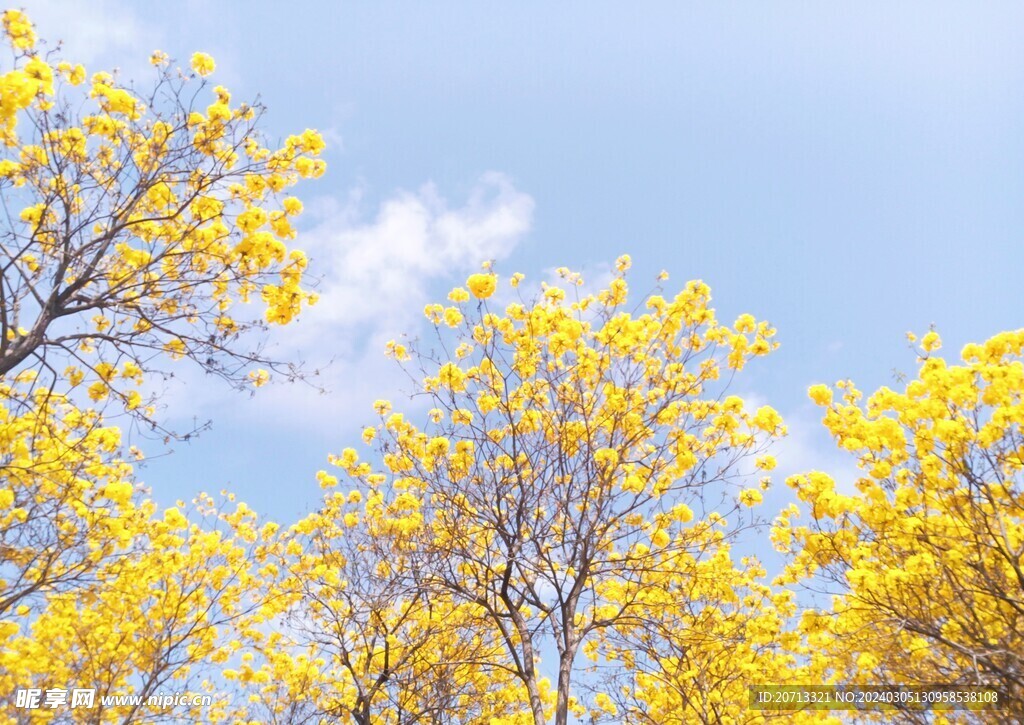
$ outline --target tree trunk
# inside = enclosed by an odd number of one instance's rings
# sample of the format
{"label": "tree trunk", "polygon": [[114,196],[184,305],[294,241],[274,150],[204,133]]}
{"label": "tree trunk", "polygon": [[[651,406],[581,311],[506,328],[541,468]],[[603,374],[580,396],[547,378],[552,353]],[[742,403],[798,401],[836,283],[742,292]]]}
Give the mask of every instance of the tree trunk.
{"label": "tree trunk", "polygon": [[521,642],[521,654],[522,678],[526,685],[530,702],[531,709],[535,725],[546,725],[543,703],[539,690],[532,639],[525,619],[519,611],[510,606],[509,610]]}
{"label": "tree trunk", "polygon": [[559,663],[555,720],[556,725],[568,725],[568,705],[571,689],[571,681],[572,667],[577,648],[576,643],[572,643],[569,648],[560,654]]}

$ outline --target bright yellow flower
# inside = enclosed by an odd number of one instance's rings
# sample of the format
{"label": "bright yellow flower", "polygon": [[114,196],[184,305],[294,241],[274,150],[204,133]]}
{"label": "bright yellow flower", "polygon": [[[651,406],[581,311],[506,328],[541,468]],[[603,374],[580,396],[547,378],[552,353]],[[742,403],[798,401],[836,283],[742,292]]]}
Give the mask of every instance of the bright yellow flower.
{"label": "bright yellow flower", "polygon": [[467,286],[475,298],[482,299],[486,299],[494,294],[496,287],[496,276],[493,274],[473,274],[467,280]]}
{"label": "bright yellow flower", "polygon": [[941,340],[938,334],[934,331],[930,331],[921,338],[920,343],[921,348],[926,352],[930,353],[941,348]]}
{"label": "bright yellow flower", "polygon": [[192,57],[190,63],[192,70],[202,77],[205,77],[213,73],[215,69],[215,64],[213,58],[208,54],[200,52],[195,52]]}
{"label": "bright yellow flower", "polygon": [[825,384],[816,384],[808,388],[808,395],[818,406],[827,406],[831,404],[832,400],[832,392]]}
{"label": "bright yellow flower", "polygon": [[172,507],[164,510],[164,521],[173,529],[182,529],[188,527],[188,521],[176,507]]}
{"label": "bright yellow flower", "polygon": [[28,50],[34,47],[36,38],[31,22],[25,14],[18,10],[11,9],[3,12],[2,21],[4,31],[14,47],[21,50]]}
{"label": "bright yellow flower", "polygon": [[88,389],[88,396],[94,401],[99,401],[107,397],[109,393],[109,389],[106,384],[101,381],[97,381],[90,385]]}
{"label": "bright yellow flower", "polygon": [[742,491],[739,497],[739,502],[746,506],[751,507],[760,504],[763,500],[762,493],[756,489],[747,489]]}
{"label": "bright yellow flower", "polygon": [[257,369],[248,373],[248,376],[253,386],[258,388],[267,384],[270,379],[270,373],[264,369]]}

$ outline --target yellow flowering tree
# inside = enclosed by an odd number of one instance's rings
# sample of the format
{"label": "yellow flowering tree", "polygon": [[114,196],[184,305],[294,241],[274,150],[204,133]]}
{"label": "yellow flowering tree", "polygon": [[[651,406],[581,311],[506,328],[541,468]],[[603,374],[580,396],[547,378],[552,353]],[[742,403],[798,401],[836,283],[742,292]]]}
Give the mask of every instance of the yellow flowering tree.
{"label": "yellow flowering tree", "polygon": [[[413,547],[409,555],[427,586],[479,607],[491,633],[505,648],[505,665],[520,680],[534,723],[548,722],[547,681],[538,662],[543,646],[556,651],[554,721],[565,724],[570,712],[584,707],[572,693],[577,652],[600,632],[641,612],[639,595],[649,586],[648,575],[669,552],[685,552],[701,561],[753,523],[763,484],[743,488],[748,477],[775,464],[769,456],[758,456],[771,439],[784,433],[781,417],[768,406],[750,412],[739,397],[725,394],[726,382],[752,358],[773,350],[773,328],[744,314],[731,327],[717,321],[706,284],[693,281],[671,299],[653,293],[638,304],[629,302],[626,275],[630,258],[621,257],[612,283],[594,295],[579,292],[583,279],[563,268],[564,287],[546,285],[535,299],[512,293],[505,304],[497,303],[497,276],[488,268],[451,292],[448,305],[428,305],[425,312],[439,336],[432,347],[389,344],[390,355],[411,363],[419,394],[432,407],[423,426],[379,401],[380,424],[365,431],[384,465],[379,472],[349,449],[335,461],[363,486],[367,503],[402,501],[404,535]],[[522,275],[514,275],[510,285],[517,288]]]}
{"label": "yellow flowering tree", "polygon": [[610,603],[631,602],[630,609],[583,650],[605,676],[592,685],[596,692],[590,714],[591,721],[673,724],[696,723],[760,723],[771,719],[789,723],[842,722],[821,711],[808,712],[760,710],[749,707],[748,688],[753,685],[822,685],[828,672],[827,663],[807,646],[793,624],[798,607],[793,590],[768,586],[764,566],[754,558],[742,557],[737,565],[717,526],[709,525],[691,531],[690,550],[662,550],[638,583],[608,582],[603,589]]}
{"label": "yellow flowering tree", "polygon": [[[264,605],[243,626],[248,653],[241,665],[224,673],[239,686],[239,718],[271,721],[342,720],[363,725],[446,721],[455,716],[464,721],[526,724],[520,716],[525,706],[515,680],[502,665],[502,647],[481,623],[480,608],[424,586],[424,573],[413,565],[407,534],[415,519],[401,497],[387,502],[376,497],[365,502],[360,491],[328,494],[322,509],[302,520],[278,537],[265,540],[255,557],[262,562],[260,592]],[[320,473],[322,486],[336,486],[334,477]]]}
{"label": "yellow flowering tree", "polygon": [[[218,663],[226,662],[238,649],[243,618],[264,600],[252,596],[254,548],[262,532],[257,531],[255,514],[242,503],[229,510],[203,494],[187,509],[183,502],[158,514],[152,502],[142,502],[117,530],[124,542],[116,555],[102,559],[73,587],[47,587],[45,600],[5,625],[13,629],[0,649],[0,701],[14,712],[14,691],[23,688],[95,688],[96,707],[60,713],[76,722],[149,722],[161,712],[148,710],[145,699],[158,693],[183,692],[211,695],[213,707],[194,711],[197,720],[216,721],[227,715],[232,693],[214,676]],[[139,695],[144,703],[103,706],[103,696]],[[111,519],[98,524],[111,527]]]}
{"label": "yellow flowering tree", "polygon": [[[84,67],[38,51],[32,26],[20,11],[3,13],[3,32],[14,57],[12,67],[0,77],[0,187],[8,211],[2,222],[3,257],[0,266],[0,376],[32,367],[40,374],[34,384],[53,389],[73,388],[97,403],[113,398],[138,416],[151,416],[136,386],[147,371],[164,372],[166,357],[191,359],[211,373],[241,384],[252,362],[276,367],[259,352],[258,341],[243,334],[257,326],[290,322],[314,296],[302,287],[306,255],[287,246],[296,234],[291,222],[303,206],[286,192],[300,180],[323,174],[322,139],[312,130],[288,137],[280,148],[267,148],[260,133],[262,106],[235,102],[226,88],[209,84],[214,61],[200,52],[191,57],[191,69],[179,70],[160,52],[153,54],[154,79],[145,93],[105,71],[88,76]],[[261,297],[263,316],[236,304]]]}
{"label": "yellow flowering tree", "polygon": [[[118,456],[122,437],[117,429],[102,426],[96,412],[83,411],[54,395],[40,395],[31,409],[25,409],[20,399],[11,407],[12,386],[0,382],[0,473],[3,483],[0,498],[0,618],[39,603],[47,593],[70,587],[89,577],[96,564],[122,547],[124,526],[137,515],[130,465]],[[10,410],[13,406],[22,411],[20,415]]]}
{"label": "yellow flowering tree", "polygon": [[[288,191],[301,179],[322,175],[322,140],[314,130],[288,137],[280,148],[267,148],[260,135],[261,106],[231,103],[230,92],[208,82],[214,60],[198,52],[185,70],[176,69],[162,53],[153,54],[154,78],[145,93],[107,72],[88,75],[82,66],[42,51],[31,22],[21,11],[8,10],[0,18],[10,61],[0,75],[0,190],[7,212],[0,223],[0,604],[0,691],[5,705],[16,689],[38,684],[96,686],[112,694],[149,693],[172,682],[187,684],[198,662],[224,658],[228,630],[251,603],[239,604],[255,533],[248,509],[215,516],[209,499],[200,500],[193,522],[178,508],[159,513],[136,483],[131,461],[143,454],[122,444],[121,431],[110,423],[119,413],[158,428],[153,399],[143,393],[146,374],[170,375],[169,360],[186,358],[233,383],[265,383],[269,374],[257,364],[292,375],[295,371],[262,355],[257,328],[290,322],[315,297],[301,286],[307,258],[288,246],[295,233],[290,223],[303,207]],[[115,711],[100,718],[129,721],[142,715]],[[250,297],[263,300],[259,310],[244,312]]]}
{"label": "yellow flowering tree", "polygon": [[1005,690],[1003,717],[1012,722],[1024,718],[1024,503],[1024,330],[1002,333],[981,344],[969,344],[962,350],[960,364],[951,364],[937,354],[941,341],[934,331],[921,338],[920,373],[900,391],[880,388],[862,404],[862,394],[849,381],[838,384],[839,396],[823,384],[810,388],[811,398],[825,409],[824,422],[840,446],[855,455],[865,475],[856,481],[856,489],[841,493],[829,475],[814,471],[788,480],[809,510],[811,522],[798,526],[791,512],[783,516],[774,533],[778,546],[794,555],[786,575],[790,581],[811,576],[813,581],[830,583],[835,597],[831,610],[808,612],[802,625],[810,643],[833,661],[838,676],[857,683],[994,685]]}

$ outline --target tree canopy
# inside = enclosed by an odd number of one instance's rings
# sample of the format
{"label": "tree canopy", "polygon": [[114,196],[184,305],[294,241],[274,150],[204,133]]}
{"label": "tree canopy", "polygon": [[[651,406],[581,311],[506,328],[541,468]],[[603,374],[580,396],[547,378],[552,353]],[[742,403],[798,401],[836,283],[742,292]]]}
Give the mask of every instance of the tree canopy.
{"label": "tree canopy", "polygon": [[[361,439],[329,456],[331,468],[315,474],[324,496],[315,510],[294,523],[272,521],[226,492],[159,507],[138,480],[134,464],[145,456],[125,426],[175,436],[161,415],[159,382],[182,361],[240,388],[304,375],[301,363],[266,356],[262,341],[316,301],[294,225],[303,207],[293,188],[324,173],[323,138],[310,128],[270,145],[260,103],[240,103],[213,81],[214,59],[198,51],[184,68],[157,51],[149,84],[86,69],[43,45],[24,12],[8,9],[1,19],[10,62],[0,79],[0,722],[232,722],[393,724],[471,722],[501,724],[843,722],[847,721],[1018,722],[1024,718],[1024,330],[999,333],[947,363],[935,330],[918,339],[919,371],[898,390],[883,387],[866,398],[850,380],[808,389],[828,431],[860,468],[855,481],[813,470],[787,477],[785,509],[767,505],[785,423],[774,407],[741,399],[737,381],[778,347],[775,327],[751,314],[720,320],[706,283],[693,279],[669,291],[665,272],[645,294],[630,289],[631,258],[623,254],[602,281],[560,268],[551,283],[501,275],[491,262],[423,311],[432,336],[396,337],[383,352],[409,375],[408,401],[379,399]],[[853,713],[803,700],[760,707],[751,688],[772,686],[933,688],[941,714],[899,699]],[[80,708],[39,704],[55,688],[91,688],[96,701]],[[209,700],[174,710],[155,708],[146,699],[169,691],[199,693]],[[985,709],[984,692],[999,694],[999,710]],[[355,422],[371,411],[338,411]]]}

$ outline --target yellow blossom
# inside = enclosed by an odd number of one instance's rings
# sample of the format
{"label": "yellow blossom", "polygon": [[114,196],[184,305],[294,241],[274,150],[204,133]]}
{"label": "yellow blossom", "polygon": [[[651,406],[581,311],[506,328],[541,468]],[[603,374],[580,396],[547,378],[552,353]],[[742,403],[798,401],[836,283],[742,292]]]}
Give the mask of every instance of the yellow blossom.
{"label": "yellow blossom", "polygon": [[208,54],[200,52],[195,52],[192,57],[190,63],[192,70],[200,76],[204,77],[212,74],[215,68],[215,64],[213,58]]}
{"label": "yellow blossom", "polygon": [[486,299],[493,295],[496,288],[496,276],[492,274],[474,274],[468,278],[466,284],[473,296],[479,299]]}

